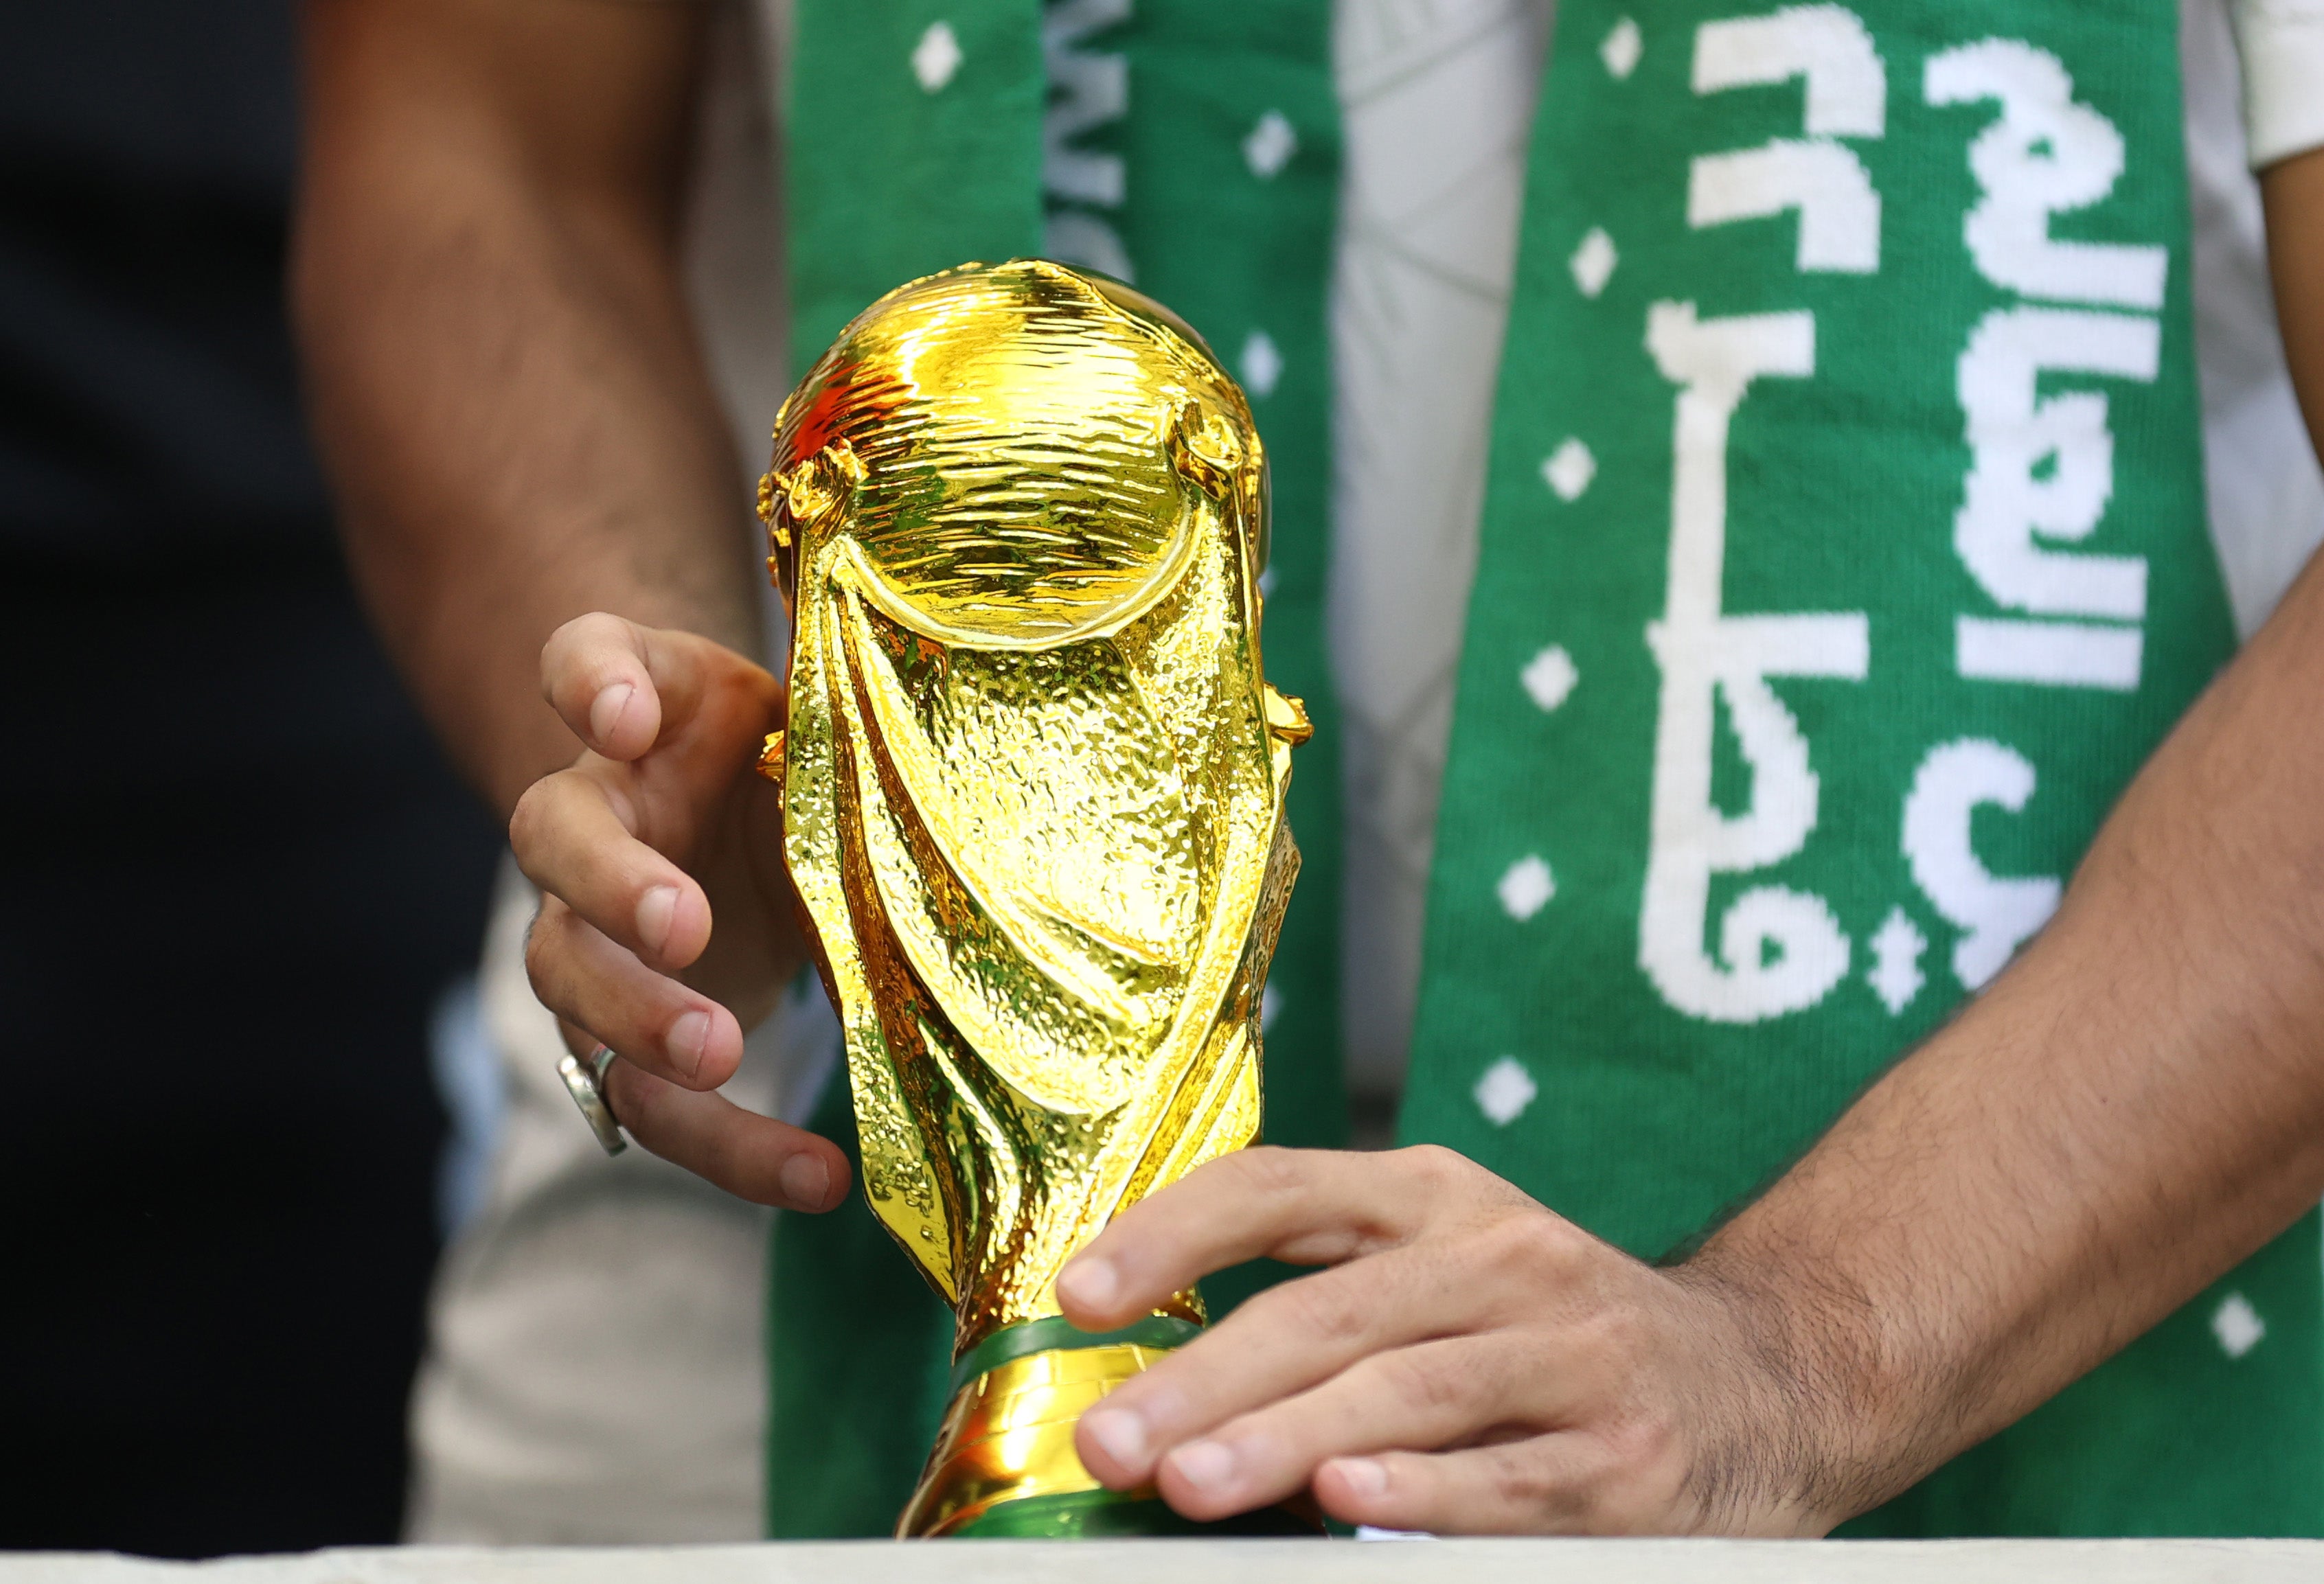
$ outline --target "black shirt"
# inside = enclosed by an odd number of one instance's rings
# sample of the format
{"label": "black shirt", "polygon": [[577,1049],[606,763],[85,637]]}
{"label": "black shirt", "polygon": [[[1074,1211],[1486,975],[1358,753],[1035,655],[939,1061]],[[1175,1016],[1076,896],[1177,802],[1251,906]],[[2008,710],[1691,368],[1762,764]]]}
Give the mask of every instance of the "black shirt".
{"label": "black shirt", "polygon": [[295,142],[291,12],[272,0],[25,0],[0,7],[0,1058],[9,1077],[0,1130],[0,1423],[13,1466],[0,1487],[0,1545],[111,1548],[182,1555],[394,1540],[403,1507],[404,1410],[438,1239],[433,1189],[443,1119],[428,1079],[427,1024],[447,986],[472,967],[498,834],[447,771],[363,621],[336,550],[326,491],[303,433],[281,285]]}

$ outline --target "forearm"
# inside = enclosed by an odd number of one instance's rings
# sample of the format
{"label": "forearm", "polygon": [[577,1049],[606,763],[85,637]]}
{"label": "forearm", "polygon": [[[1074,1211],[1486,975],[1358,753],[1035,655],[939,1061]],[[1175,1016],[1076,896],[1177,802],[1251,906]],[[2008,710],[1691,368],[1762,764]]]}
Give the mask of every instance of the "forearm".
{"label": "forearm", "polygon": [[[2324,778],[2324,567],[2311,563],[2275,616],[2181,723],[2107,821],[2051,926],[1979,1000],[1864,1096],[1794,1170],[1711,1242],[1687,1269],[1741,1295],[1802,1417],[1808,1506],[1836,1519],[1862,1509],[2020,1416],[2162,1319],[2324,1195],[2324,822],[2316,813]],[[2313,428],[2324,412],[2324,200],[2291,208],[2281,170],[2269,180],[2283,323]],[[2296,180],[2324,190],[2324,160],[2310,158]]]}
{"label": "forearm", "polygon": [[2265,207],[2271,271],[2273,276],[2278,314],[2292,375],[2319,455],[2324,455],[2324,148],[2283,161],[2262,173],[2262,189]]}
{"label": "forearm", "polygon": [[[340,499],[352,567],[392,649],[466,773],[504,812],[536,778],[569,760],[578,747],[540,695],[540,650],[560,622],[595,608],[695,631],[754,653],[756,618],[741,474],[686,318],[673,244],[696,8],[529,0],[486,7],[455,0],[316,0],[306,12],[310,122],[292,281],[316,426]],[[570,126],[509,86],[528,78],[587,108],[588,124]]]}

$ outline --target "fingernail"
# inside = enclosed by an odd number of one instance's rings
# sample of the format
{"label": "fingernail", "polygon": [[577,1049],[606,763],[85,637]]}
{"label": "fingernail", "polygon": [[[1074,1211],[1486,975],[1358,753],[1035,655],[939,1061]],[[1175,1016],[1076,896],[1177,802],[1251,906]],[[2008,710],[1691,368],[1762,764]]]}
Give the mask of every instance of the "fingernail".
{"label": "fingernail", "polygon": [[1388,1485],[1388,1475],[1385,1466],[1377,1460],[1367,1458],[1333,1460],[1330,1465],[1354,1495],[1369,1497],[1384,1494]]}
{"label": "fingernail", "polygon": [[708,1013],[698,1009],[687,1012],[674,1021],[666,1038],[666,1050],[672,1059],[691,1075],[698,1072],[706,1046],[706,1039],[711,1019]]}
{"label": "fingernail", "polygon": [[1098,1445],[1119,1464],[1133,1472],[1143,1468],[1149,1441],[1144,1421],[1136,1411],[1125,1408],[1099,1408],[1084,1414],[1084,1424]]}
{"label": "fingernail", "polygon": [[1119,1291],[1119,1278],[1111,1264],[1103,1258],[1084,1256],[1071,1262],[1056,1279],[1059,1296],[1083,1307],[1102,1310],[1111,1305]]}
{"label": "fingernail", "polygon": [[627,704],[635,692],[634,685],[625,682],[607,686],[599,692],[591,704],[589,714],[590,729],[594,738],[599,743],[604,742],[617,724]]}
{"label": "fingernail", "polygon": [[830,1171],[824,1161],[813,1155],[802,1153],[793,1156],[780,1169],[779,1181],[784,1193],[792,1204],[802,1207],[819,1207],[824,1203],[830,1188]]}
{"label": "fingernail", "polygon": [[659,953],[666,950],[679,895],[678,889],[671,886],[659,886],[649,889],[641,898],[636,907],[636,925],[641,942],[650,951]]}
{"label": "fingernail", "polygon": [[1238,1460],[1233,1451],[1224,1444],[1212,1441],[1199,1441],[1182,1446],[1171,1454],[1170,1460],[1180,1478],[1198,1489],[1208,1491],[1220,1489],[1231,1482]]}

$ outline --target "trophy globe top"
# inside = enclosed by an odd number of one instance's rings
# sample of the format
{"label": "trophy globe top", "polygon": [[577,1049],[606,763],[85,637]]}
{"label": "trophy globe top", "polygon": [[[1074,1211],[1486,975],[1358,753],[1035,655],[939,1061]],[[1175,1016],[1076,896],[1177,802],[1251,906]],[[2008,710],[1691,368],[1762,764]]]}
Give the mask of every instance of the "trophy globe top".
{"label": "trophy globe top", "polygon": [[905,284],[878,299],[844,329],[786,401],[775,425],[773,463],[760,489],[776,575],[788,599],[797,599],[801,562],[844,540],[875,604],[898,623],[940,642],[1036,649],[1109,634],[1142,614],[1175,584],[1201,546],[1224,532],[1240,548],[1249,589],[1265,563],[1268,507],[1265,456],[1243,394],[1197,333],[1169,310],[1127,286],[1040,260],[1019,260],[998,265],[967,264]]}

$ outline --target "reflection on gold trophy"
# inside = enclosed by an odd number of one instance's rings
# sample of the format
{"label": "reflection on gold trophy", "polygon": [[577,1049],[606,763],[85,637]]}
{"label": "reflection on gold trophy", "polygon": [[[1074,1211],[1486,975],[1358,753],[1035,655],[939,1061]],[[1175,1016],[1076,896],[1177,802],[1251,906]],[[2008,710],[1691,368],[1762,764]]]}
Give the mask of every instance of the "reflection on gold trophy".
{"label": "reflection on gold trophy", "polygon": [[[958,1316],[954,1393],[931,1460],[898,1528],[901,1535],[1143,1533],[1184,1526],[1150,1494],[1102,1491],[1073,1450],[1078,1414],[1200,1326],[1200,1297],[1188,1291],[1128,1331],[1093,1339],[1061,1319],[1053,1286],[1064,1264],[1118,1211],[1258,1133],[1260,993],[1299,856],[1282,816],[1291,748],[1309,734],[1304,712],[1264,682],[1259,638],[1268,500],[1264,455],[1242,393],[1190,327],[1136,290],[1044,262],[961,267],[898,288],[851,323],[783,404],[760,502],[794,621],[788,719],[761,766],[785,790],[787,861],[843,1025],[870,1205]],[[1280,1532],[1296,1522],[1277,1512],[1245,1526]]]}

